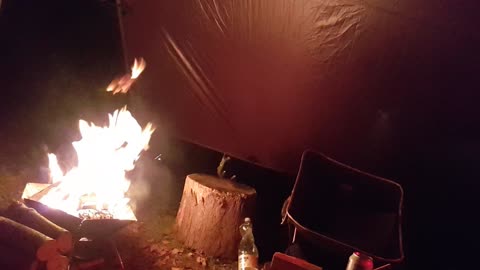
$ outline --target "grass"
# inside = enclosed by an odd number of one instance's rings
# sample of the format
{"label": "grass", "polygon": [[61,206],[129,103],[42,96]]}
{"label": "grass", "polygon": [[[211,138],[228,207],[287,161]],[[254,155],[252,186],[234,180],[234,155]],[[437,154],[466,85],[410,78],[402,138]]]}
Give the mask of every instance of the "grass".
{"label": "grass", "polygon": [[20,199],[22,192],[21,192],[26,182],[24,179],[23,175],[8,175],[2,174],[0,177],[0,208],[5,208],[10,203],[12,199]]}

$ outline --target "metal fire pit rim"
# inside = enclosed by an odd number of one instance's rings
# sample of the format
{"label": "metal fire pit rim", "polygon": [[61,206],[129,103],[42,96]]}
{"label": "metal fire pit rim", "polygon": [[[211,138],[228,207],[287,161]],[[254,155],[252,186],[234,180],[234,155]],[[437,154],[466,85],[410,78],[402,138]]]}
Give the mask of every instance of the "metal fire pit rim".
{"label": "metal fire pit rim", "polygon": [[[74,233],[78,237],[97,238],[102,237],[106,237],[116,232],[130,224],[135,223],[136,220],[105,219],[82,219],[74,216],[61,210],[55,209],[48,206],[40,202],[27,198],[23,198],[23,200],[27,206],[33,208],[43,215],[48,219],[48,214],[55,213],[61,213],[66,220],[75,220],[77,226],[74,226],[77,228],[64,228]],[[53,222],[60,226],[57,221],[49,219]]]}

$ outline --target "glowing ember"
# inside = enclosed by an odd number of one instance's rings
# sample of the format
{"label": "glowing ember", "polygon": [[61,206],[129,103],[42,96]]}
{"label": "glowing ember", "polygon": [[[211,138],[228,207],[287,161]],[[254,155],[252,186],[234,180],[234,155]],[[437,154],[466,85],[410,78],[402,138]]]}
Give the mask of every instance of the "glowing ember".
{"label": "glowing ember", "polygon": [[52,179],[55,186],[46,195],[41,198],[40,202],[50,207],[62,210],[72,215],[84,217],[85,213],[94,212],[91,216],[97,217],[98,213],[105,213],[104,218],[126,219],[135,220],[133,213],[128,205],[129,199],[124,196],[130,186],[130,182],[126,177],[125,173],[133,169],[140,153],[148,148],[148,144],[154,129],[149,122],[143,129],[128,110],[125,107],[109,115],[109,126],[101,127],[80,119],[79,126],[82,139],[72,143],[78,156],[78,165],[66,173],[62,172],[54,154],[49,154],[49,165]]}

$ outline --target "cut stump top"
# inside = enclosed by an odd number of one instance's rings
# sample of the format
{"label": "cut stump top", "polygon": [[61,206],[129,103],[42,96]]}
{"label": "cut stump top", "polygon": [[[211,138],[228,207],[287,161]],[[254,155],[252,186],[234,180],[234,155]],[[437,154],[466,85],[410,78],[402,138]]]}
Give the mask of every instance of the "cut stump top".
{"label": "cut stump top", "polygon": [[191,174],[187,176],[187,177],[205,186],[221,192],[238,194],[245,195],[256,195],[256,190],[249,186],[235,182],[229,179],[223,179],[215,176],[204,174]]}

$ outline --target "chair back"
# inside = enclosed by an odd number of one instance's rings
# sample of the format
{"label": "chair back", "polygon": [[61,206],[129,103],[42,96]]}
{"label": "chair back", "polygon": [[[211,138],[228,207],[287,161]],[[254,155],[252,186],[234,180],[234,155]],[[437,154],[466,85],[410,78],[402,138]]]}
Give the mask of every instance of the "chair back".
{"label": "chair back", "polygon": [[372,257],[376,262],[391,263],[401,262],[404,258],[402,241],[401,218],[403,199],[403,191],[400,185],[394,182],[356,169],[336,161],[322,154],[311,151],[305,151],[302,156],[301,164],[289,202],[286,208],[286,220],[295,226],[295,232],[314,245],[349,256],[353,251],[358,251]]}

